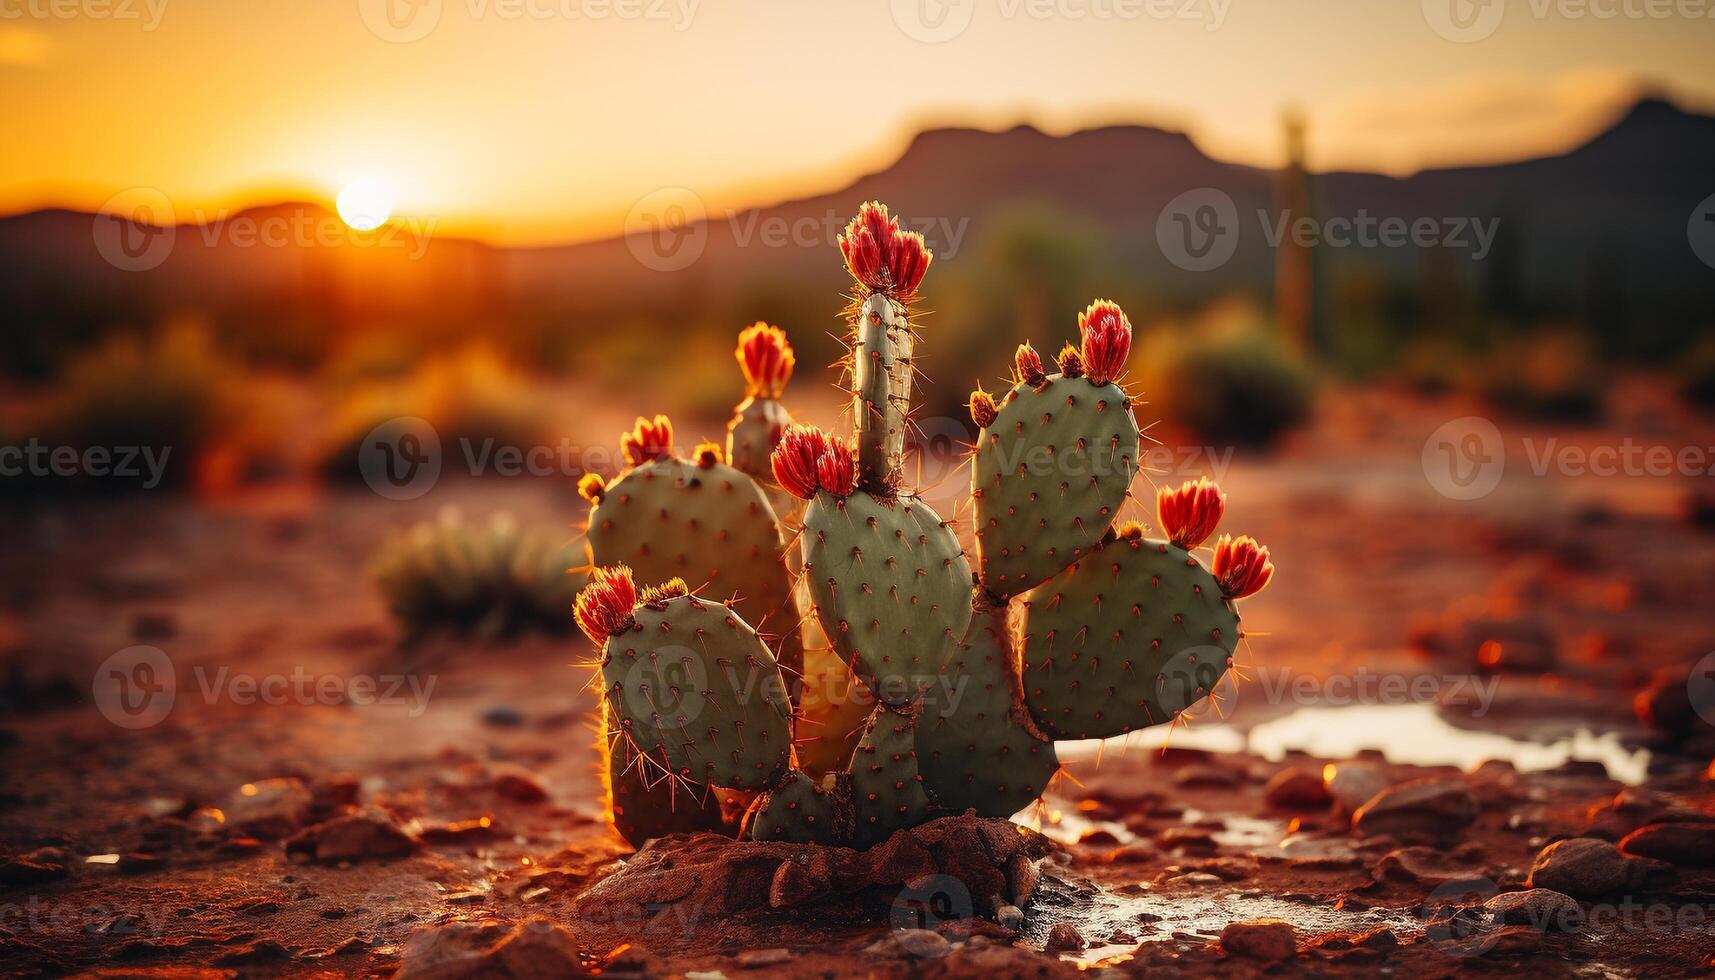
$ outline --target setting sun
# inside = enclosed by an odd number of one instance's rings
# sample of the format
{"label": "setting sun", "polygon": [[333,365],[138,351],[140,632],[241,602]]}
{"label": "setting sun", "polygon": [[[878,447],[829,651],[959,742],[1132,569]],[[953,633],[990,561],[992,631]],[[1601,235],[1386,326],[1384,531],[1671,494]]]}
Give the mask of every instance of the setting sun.
{"label": "setting sun", "polygon": [[339,192],[336,202],[336,208],[341,219],[350,227],[359,231],[370,231],[385,223],[391,214],[395,198],[393,191],[388,185],[370,178],[360,178],[350,182]]}

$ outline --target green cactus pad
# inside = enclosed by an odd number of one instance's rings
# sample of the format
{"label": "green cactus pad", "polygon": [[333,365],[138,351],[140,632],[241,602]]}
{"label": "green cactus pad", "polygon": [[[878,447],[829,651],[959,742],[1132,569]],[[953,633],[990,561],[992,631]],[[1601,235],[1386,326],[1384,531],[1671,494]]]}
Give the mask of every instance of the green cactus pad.
{"label": "green cactus pad", "polygon": [[916,744],[918,763],[928,792],[939,807],[953,814],[972,808],[982,817],[1010,817],[1039,798],[1060,766],[1053,743],[1037,736],[1021,716],[1019,668],[1004,607],[997,607],[979,592],[977,601],[984,606],[973,619],[965,644],[936,684],[924,694],[924,712],[917,725]]}
{"label": "green cactus pad", "polygon": [[629,742],[611,726],[614,713],[604,698],[600,701],[602,725],[600,750],[606,763],[602,773],[614,826],[624,839],[636,847],[641,847],[645,841],[672,833],[712,832],[732,836],[732,829],[725,824],[716,792],[703,787],[689,788],[670,778],[649,779]]}
{"label": "green cactus pad", "polygon": [[790,707],[777,663],[750,626],[727,605],[682,595],[638,606],[633,628],[608,638],[601,667],[607,697],[618,718],[620,731],[647,760],[693,782],[726,788],[760,790],[774,786],[790,759]]}
{"label": "green cactus pad", "polygon": [[754,801],[747,817],[747,835],[751,840],[842,845],[849,839],[852,818],[850,801],[841,784],[833,778],[826,787],[801,770],[791,770],[777,787],[761,795]]}
{"label": "green cactus pad", "polygon": [[970,567],[951,529],[922,500],[901,496],[885,503],[860,490],[841,500],[820,492],[805,510],[805,569],[817,615],[835,650],[883,702],[899,706],[915,699],[919,685],[934,679],[970,625]]}
{"label": "green cactus pad", "polygon": [[1112,524],[1139,468],[1139,431],[1124,393],[1113,384],[1093,385],[1087,378],[1055,376],[1038,388],[1022,381],[1006,396],[994,421],[978,434],[972,480],[976,519],[975,536],[979,571],[986,589],[1003,599],[1018,595],[1052,577],[1093,547]]}
{"label": "green cactus pad", "polygon": [[930,804],[917,764],[915,746],[916,721],[911,713],[898,711],[882,706],[874,712],[852,759],[850,777],[851,796],[855,819],[854,840],[859,847],[868,847],[887,839],[894,831],[914,826],[929,818]]}
{"label": "green cactus pad", "polygon": [[782,431],[793,421],[782,402],[771,398],[750,397],[740,404],[728,425],[727,458],[731,465],[750,476],[765,487],[775,483],[769,458]]}
{"label": "green cactus pad", "polygon": [[758,484],[734,467],[720,463],[704,467],[681,459],[664,459],[640,464],[606,489],[600,504],[591,511],[588,534],[596,565],[630,565],[640,582],[660,582],[676,577],[684,579],[697,593],[720,599],[736,598],[734,609],[769,639],[795,693],[802,673],[802,653],[796,630],[798,614],[792,601],[790,577],[782,559],[784,543],[773,509]]}
{"label": "green cactus pad", "polygon": [[1110,540],[1034,591],[1026,601],[1023,680],[1026,702],[1038,727],[1052,738],[1103,738],[1166,722],[1210,692],[1228,668],[1240,634],[1240,619],[1212,576],[1188,552],[1166,542],[1126,534]]}

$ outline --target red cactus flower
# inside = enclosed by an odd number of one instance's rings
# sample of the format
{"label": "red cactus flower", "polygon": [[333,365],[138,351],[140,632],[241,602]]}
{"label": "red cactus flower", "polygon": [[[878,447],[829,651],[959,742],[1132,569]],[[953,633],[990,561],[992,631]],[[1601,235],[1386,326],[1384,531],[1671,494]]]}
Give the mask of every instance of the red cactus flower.
{"label": "red cactus flower", "polygon": [[1020,379],[1034,387],[1040,387],[1046,380],[1046,373],[1040,356],[1030,344],[1027,342],[1019,345],[1015,353],[1015,364]]}
{"label": "red cactus flower", "polygon": [[885,205],[873,201],[864,203],[839,237],[838,242],[849,272],[866,289],[903,301],[915,294],[933,258],[920,234],[903,231],[899,226],[898,219],[890,215]]}
{"label": "red cactus flower", "polygon": [[985,429],[993,423],[998,413],[996,404],[991,394],[979,387],[970,394],[969,401],[969,410],[974,423],[981,429]]}
{"label": "red cactus flower", "polygon": [[697,445],[691,457],[699,468],[707,469],[724,462],[724,453],[721,446],[712,442],[704,442]]}
{"label": "red cactus flower", "polygon": [[1079,325],[1082,336],[1082,358],[1084,367],[1091,382],[1098,385],[1106,384],[1122,373],[1131,345],[1133,332],[1128,320],[1118,305],[1106,300],[1096,300],[1079,317]]}
{"label": "red cactus flower", "polygon": [[598,473],[586,473],[579,480],[577,486],[580,496],[593,505],[600,505],[606,491],[606,480]]}
{"label": "red cactus flower", "polygon": [[800,499],[811,499],[819,486],[818,470],[820,458],[827,452],[830,440],[826,434],[815,427],[794,425],[785,430],[771,457],[771,467],[779,486]]}
{"label": "red cactus flower", "polygon": [[1224,534],[1215,545],[1212,571],[1226,598],[1230,600],[1238,600],[1255,594],[1268,585],[1274,572],[1268,549],[1246,535],[1236,539]]}
{"label": "red cactus flower", "polygon": [[586,587],[576,597],[574,609],[575,619],[581,630],[597,645],[605,644],[608,638],[633,626],[633,613],[637,603],[637,593],[631,569],[623,564],[609,567],[597,567],[591,570]]}
{"label": "red cactus flower", "polygon": [[664,415],[658,415],[652,420],[638,417],[631,432],[622,434],[621,447],[628,464],[634,467],[650,461],[670,458],[673,451],[673,429],[671,421]]}
{"label": "red cactus flower", "polygon": [[1215,531],[1224,514],[1226,496],[1217,485],[1205,477],[1195,481],[1186,481],[1179,489],[1163,488],[1157,492],[1157,506],[1159,524],[1172,543],[1184,549],[1194,548],[1206,541]]}
{"label": "red cactus flower", "polygon": [[817,460],[816,475],[821,488],[839,498],[845,498],[855,490],[857,479],[857,461],[851,445],[837,438],[829,438],[827,448]]}
{"label": "red cactus flower", "polygon": [[792,374],[795,364],[795,354],[782,328],[759,321],[740,333],[736,354],[746,380],[746,396],[778,399]]}
{"label": "red cactus flower", "polygon": [[1058,354],[1056,360],[1061,374],[1066,378],[1076,378],[1084,375],[1085,370],[1081,355],[1077,347],[1068,342]]}

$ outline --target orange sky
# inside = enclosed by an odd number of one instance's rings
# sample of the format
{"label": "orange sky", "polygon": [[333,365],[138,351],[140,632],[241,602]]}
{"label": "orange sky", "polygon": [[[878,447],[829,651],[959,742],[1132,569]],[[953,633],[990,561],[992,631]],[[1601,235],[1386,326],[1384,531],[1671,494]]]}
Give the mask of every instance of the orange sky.
{"label": "orange sky", "polygon": [[1511,1],[1483,39],[1461,44],[1435,32],[1429,14],[1437,0],[439,0],[0,0],[0,100],[8,114],[0,141],[0,212],[56,204],[90,208],[131,187],[159,189],[182,221],[247,201],[306,196],[329,200],[349,180],[366,176],[395,187],[400,211],[434,219],[438,230],[520,243],[615,233],[633,202],[664,186],[690,187],[715,209],[815,192],[888,161],[917,127],[949,121],[1001,127],[1026,118],[1052,131],[1111,121],[1147,121],[1187,128],[1209,153],[1249,163],[1276,163],[1279,111],[1294,103],[1308,112],[1314,166],[1408,171],[1424,165],[1502,159],[1565,148],[1602,126],[1646,79],[1694,107],[1715,106],[1715,20],[1594,18],[1583,9],[1626,10],[1625,0]]}

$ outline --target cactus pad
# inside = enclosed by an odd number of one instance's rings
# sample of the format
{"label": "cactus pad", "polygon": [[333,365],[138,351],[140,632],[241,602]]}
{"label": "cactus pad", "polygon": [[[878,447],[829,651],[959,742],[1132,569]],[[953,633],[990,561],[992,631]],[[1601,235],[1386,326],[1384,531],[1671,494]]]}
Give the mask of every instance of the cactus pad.
{"label": "cactus pad", "polygon": [[634,612],[634,624],[607,637],[601,668],[607,698],[617,717],[621,733],[646,760],[695,783],[734,789],[765,789],[776,784],[790,758],[790,708],[776,661],[748,624],[726,605],[683,594],[652,600],[647,596]]}
{"label": "cactus pad", "polygon": [[798,616],[791,595],[791,581],[782,558],[784,544],[771,503],[752,479],[728,464],[716,462],[705,465],[670,457],[641,463],[603,491],[599,504],[590,513],[588,535],[597,565],[626,564],[642,583],[683,577],[698,593],[721,599],[735,599],[733,608],[776,646],[791,689],[796,691],[802,668],[802,655],[795,627]]}
{"label": "cactus pad", "polygon": [[1031,594],[1026,604],[1023,683],[1026,703],[1038,727],[1052,738],[1105,738],[1168,721],[1210,692],[1228,668],[1240,634],[1240,619],[1215,579],[1188,552],[1165,541],[1147,540],[1135,528],[1109,540]]}
{"label": "cactus pad", "polygon": [[896,830],[917,825],[928,818],[930,804],[916,760],[914,710],[898,711],[883,706],[874,712],[852,759],[850,774],[851,796],[855,819],[854,839],[859,847],[869,847],[884,840]]}
{"label": "cactus pad", "polygon": [[818,617],[836,651],[883,702],[900,706],[914,699],[919,686],[937,675],[970,624],[970,567],[951,529],[922,500],[903,496],[884,502],[860,491],[842,499],[820,491],[806,509],[803,533],[805,568]]}
{"label": "cactus pad", "polygon": [[602,726],[602,758],[607,761],[602,773],[615,829],[633,846],[641,847],[645,841],[672,833],[710,832],[732,835],[725,823],[716,792],[703,787],[687,788],[676,780],[661,778],[649,781],[630,743],[612,726],[614,714],[604,699],[600,702]]}
{"label": "cactus pad", "polygon": [[791,770],[778,786],[758,797],[748,813],[746,836],[753,840],[840,845],[849,839],[852,818],[850,801],[835,778],[831,776],[826,787],[801,770]]}
{"label": "cactus pad", "polygon": [[1114,384],[1093,385],[1086,377],[1049,376],[1038,385],[1020,381],[1005,398],[991,424],[979,432],[973,468],[978,566],[985,587],[1002,599],[1018,595],[1055,575],[1094,546],[1113,522],[1139,467],[1139,431],[1125,394]]}
{"label": "cactus pad", "polygon": [[917,762],[930,795],[941,808],[953,814],[974,808],[980,816],[1010,817],[1040,797],[1059,766],[1054,744],[1033,733],[1020,707],[1019,667],[1004,607],[998,608],[979,593],[977,601],[981,606],[972,621],[967,639],[936,685],[927,690],[916,734]]}

